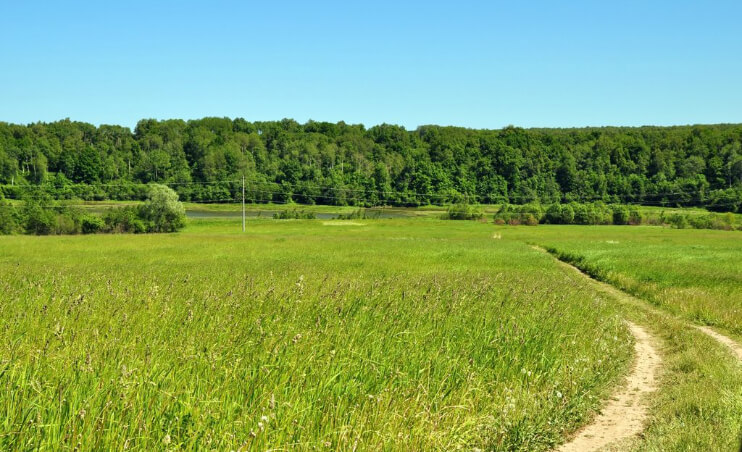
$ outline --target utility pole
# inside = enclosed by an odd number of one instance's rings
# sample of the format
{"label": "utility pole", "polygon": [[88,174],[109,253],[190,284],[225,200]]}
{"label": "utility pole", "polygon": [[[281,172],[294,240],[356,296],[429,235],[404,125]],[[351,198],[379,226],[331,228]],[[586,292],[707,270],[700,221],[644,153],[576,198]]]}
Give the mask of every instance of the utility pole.
{"label": "utility pole", "polygon": [[245,177],[243,173],[242,180],[242,231],[245,232],[245,181]]}

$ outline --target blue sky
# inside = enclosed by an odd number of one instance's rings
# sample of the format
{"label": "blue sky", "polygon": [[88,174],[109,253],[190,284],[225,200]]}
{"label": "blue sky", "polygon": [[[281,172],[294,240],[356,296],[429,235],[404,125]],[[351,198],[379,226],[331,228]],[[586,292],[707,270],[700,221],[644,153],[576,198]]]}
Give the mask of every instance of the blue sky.
{"label": "blue sky", "polygon": [[0,121],[23,123],[69,118],[99,124],[118,124],[133,127],[140,118],[198,118],[206,116],[243,117],[248,120],[307,119],[367,124],[396,123],[412,129],[422,124],[454,125],[477,128],[499,128],[510,124],[526,127],[555,127],[742,122],[742,2],[627,1],[523,2],[426,1],[318,2],[135,1],[123,2],[5,2],[0,8]]}

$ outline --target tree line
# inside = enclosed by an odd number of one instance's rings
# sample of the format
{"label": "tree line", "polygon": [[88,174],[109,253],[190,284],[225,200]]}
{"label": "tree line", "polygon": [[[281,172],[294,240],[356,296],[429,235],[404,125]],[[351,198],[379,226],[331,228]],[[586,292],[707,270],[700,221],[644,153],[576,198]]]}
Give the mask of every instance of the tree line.
{"label": "tree line", "polygon": [[577,201],[674,206],[700,206],[719,211],[739,211],[742,204],[742,124],[624,128],[525,129],[511,126],[497,130],[478,130],[455,127],[422,126],[413,131],[387,123],[369,128],[359,125],[310,121],[304,124],[288,119],[266,122],[249,122],[240,118],[205,118],[197,120],[141,120],[134,129],[112,125],[97,126],[68,120],[24,125],[0,123],[0,191],[8,198],[20,198],[33,187],[41,187],[56,199],[145,199],[148,183],[166,184],[176,190],[181,200],[200,202],[228,202],[241,198],[241,177],[247,177],[246,195],[249,202],[264,202],[370,206],[379,205],[411,206],[462,202],[527,204]]}

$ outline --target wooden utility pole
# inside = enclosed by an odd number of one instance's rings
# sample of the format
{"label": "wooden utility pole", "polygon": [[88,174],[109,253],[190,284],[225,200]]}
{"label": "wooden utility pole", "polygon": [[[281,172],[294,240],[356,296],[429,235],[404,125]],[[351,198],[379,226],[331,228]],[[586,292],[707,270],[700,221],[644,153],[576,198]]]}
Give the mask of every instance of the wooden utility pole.
{"label": "wooden utility pole", "polygon": [[242,230],[244,233],[246,228],[245,225],[245,177],[243,173],[242,180]]}

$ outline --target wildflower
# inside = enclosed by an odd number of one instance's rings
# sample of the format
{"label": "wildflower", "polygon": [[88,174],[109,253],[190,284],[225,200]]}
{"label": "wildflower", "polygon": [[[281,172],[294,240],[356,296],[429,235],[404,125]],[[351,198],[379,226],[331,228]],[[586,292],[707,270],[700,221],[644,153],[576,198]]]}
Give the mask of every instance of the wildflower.
{"label": "wildflower", "polygon": [[162,443],[165,445],[169,445],[171,442],[171,438],[169,434],[168,434],[163,438]]}

